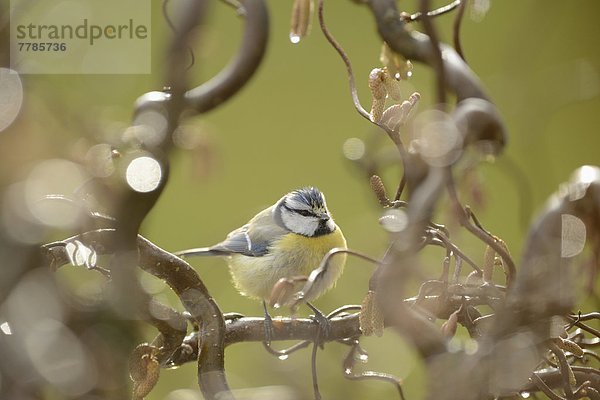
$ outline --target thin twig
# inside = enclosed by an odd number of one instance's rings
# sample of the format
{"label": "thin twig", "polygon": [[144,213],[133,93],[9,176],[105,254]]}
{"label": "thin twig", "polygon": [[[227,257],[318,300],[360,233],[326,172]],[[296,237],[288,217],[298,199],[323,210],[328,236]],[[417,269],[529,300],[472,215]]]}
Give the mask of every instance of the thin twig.
{"label": "thin twig", "polygon": [[347,314],[349,310],[350,311],[360,311],[362,307],[359,305],[344,305],[334,310],[327,315],[327,319],[330,319],[341,314]]}
{"label": "thin twig", "polygon": [[354,371],[356,364],[356,352],[361,348],[357,338],[350,344],[351,348],[343,363],[344,373],[345,378],[352,380],[379,380],[393,384],[398,391],[401,400],[405,400],[404,394],[402,388],[402,381],[398,378],[390,374],[373,371],[365,371],[358,373]]}
{"label": "thin twig", "polygon": [[317,336],[314,342],[312,350],[311,359],[311,365],[312,379],[314,396],[315,400],[321,400],[321,395],[319,389],[318,383],[317,366],[317,354],[319,347],[321,332],[320,328],[317,332]]}
{"label": "thin twig", "polygon": [[[455,245],[441,232],[437,230],[429,229],[428,232],[433,237],[438,239],[442,242],[444,247],[449,250],[453,251],[456,257],[460,258],[467,262],[473,269],[479,273],[483,273],[480,267]],[[438,243],[433,242],[434,245]]]}
{"label": "thin twig", "polygon": [[459,1],[460,4],[453,23],[453,43],[455,49],[462,59],[466,62],[466,58],[465,58],[460,39],[460,31],[463,19],[464,14],[467,6],[468,0]]}
{"label": "thin twig", "polygon": [[599,355],[593,351],[587,349],[583,349],[584,355],[586,355],[595,359],[598,361],[600,361],[600,355]]}
{"label": "thin twig", "polygon": [[[469,208],[463,208],[459,201],[458,197],[452,176],[448,173],[448,178],[446,182],[446,186],[449,196],[449,198],[459,215],[458,216],[459,222],[470,232],[492,248],[502,259],[507,268],[508,275],[507,278],[507,285],[510,286],[514,281],[516,277],[516,267],[512,258],[503,247],[499,245],[494,236],[486,230],[470,222],[473,215]],[[475,221],[480,222],[475,219]]]}
{"label": "thin twig", "polygon": [[432,66],[435,72],[436,78],[436,94],[437,104],[441,109],[445,109],[446,97],[446,81],[444,68],[441,49],[439,43],[437,32],[427,12],[430,8],[430,0],[420,0],[420,8],[422,15],[422,21],[425,31],[430,39],[433,53]]}
{"label": "thin twig", "polygon": [[73,199],[67,196],[55,194],[50,195],[46,195],[42,198],[36,201],[38,202],[47,201],[45,200],[54,201],[59,201],[67,203],[72,205],[75,207],[85,211],[90,218],[108,222],[114,222],[115,218],[100,212],[91,210],[80,200]]}
{"label": "thin twig", "polygon": [[[168,4],[170,0],[163,0],[162,7],[162,13],[165,20],[170,30],[174,33],[175,33],[177,29],[170,17],[168,11]],[[190,56],[190,60],[188,65],[185,70],[188,70],[194,65],[195,61],[195,55],[193,50],[189,45],[188,47],[188,51]]]}
{"label": "thin twig", "polygon": [[575,322],[592,320],[595,319],[600,319],[600,312],[592,312],[590,313],[582,314],[580,313],[576,315],[569,315],[569,318],[576,319],[576,321]]}
{"label": "thin twig", "polygon": [[550,350],[558,360],[560,370],[562,375],[563,387],[564,392],[567,399],[570,400],[574,399],[573,390],[570,383],[570,376],[572,372],[571,367],[568,362],[564,353],[554,342],[548,341],[546,344]]}
{"label": "thin twig", "polygon": [[600,331],[596,329],[589,326],[590,325],[585,324],[582,322],[574,322],[574,325],[600,338]]}
{"label": "thin twig", "polygon": [[406,185],[406,175],[403,171],[403,174],[397,189],[394,197],[394,201],[399,201],[404,190]]}
{"label": "thin twig", "polygon": [[456,284],[460,278],[460,276],[462,269],[462,258],[461,258],[456,255],[455,256],[455,267],[453,275],[452,283]]}
{"label": "thin twig", "polygon": [[304,287],[303,288],[292,305],[292,309],[296,308],[300,303],[306,301],[304,300],[311,297],[311,291],[315,283],[327,270],[331,258],[337,255],[344,254],[352,255],[359,258],[377,265],[381,265],[381,261],[353,250],[342,248],[334,248],[327,253],[323,258],[319,266],[311,272]]}
{"label": "thin twig", "polygon": [[[461,0],[456,0],[451,3],[434,10],[429,11],[425,14],[430,18],[434,18],[445,14],[450,12],[456,8],[461,4]],[[414,22],[422,20],[423,12],[418,12],[413,14],[402,14],[401,17],[405,22]]]}
{"label": "thin twig", "polygon": [[353,102],[356,109],[361,116],[370,121],[370,114],[362,106],[358,97],[351,61],[341,46],[333,36],[327,27],[324,18],[324,0],[319,0],[318,5],[318,14],[319,24],[322,31],[327,40],[338,53],[344,63],[346,68]]}
{"label": "thin twig", "polygon": [[271,347],[271,344],[269,344],[264,341],[262,343],[264,348],[271,354],[279,358],[280,359],[284,359],[288,357],[293,353],[297,351],[307,347],[311,344],[311,340],[304,340],[293,345],[287,348],[280,350],[275,349]]}
{"label": "thin twig", "polygon": [[[362,106],[358,97],[352,65],[350,60],[345,51],[333,36],[327,27],[324,18],[324,0],[319,0],[318,5],[318,14],[319,24],[322,31],[327,40],[340,56],[345,65],[347,72],[352,99],[357,112],[363,117],[372,123],[384,130],[395,144],[400,154],[400,156],[404,164],[406,159],[406,150],[399,134],[385,124],[379,124],[372,121],[369,113]],[[406,164],[405,166],[404,170],[406,170]]]}
{"label": "thin twig", "polygon": [[557,394],[539,377],[537,373],[533,373],[532,378],[533,381],[536,386],[547,396],[552,400],[565,400],[565,399]]}

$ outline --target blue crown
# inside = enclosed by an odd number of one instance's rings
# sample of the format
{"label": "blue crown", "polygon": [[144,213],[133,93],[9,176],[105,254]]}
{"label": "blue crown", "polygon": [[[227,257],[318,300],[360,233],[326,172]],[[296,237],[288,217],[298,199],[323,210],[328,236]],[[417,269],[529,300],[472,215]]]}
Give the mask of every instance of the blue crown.
{"label": "blue crown", "polygon": [[306,187],[294,191],[290,193],[290,199],[295,201],[302,202],[314,208],[324,207],[325,203],[324,196],[320,190],[314,187]]}

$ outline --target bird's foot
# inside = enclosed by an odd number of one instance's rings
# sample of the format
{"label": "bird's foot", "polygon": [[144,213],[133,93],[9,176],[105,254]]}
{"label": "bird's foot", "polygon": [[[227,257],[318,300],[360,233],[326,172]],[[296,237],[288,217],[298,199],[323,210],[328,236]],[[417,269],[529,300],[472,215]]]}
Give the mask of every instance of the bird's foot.
{"label": "bird's foot", "polygon": [[264,324],[265,336],[264,345],[269,348],[270,348],[273,335],[273,323],[272,318],[269,313],[267,307],[266,302],[263,301],[264,319]]}
{"label": "bird's foot", "polygon": [[310,303],[306,302],[307,306],[316,314],[309,317],[318,324],[318,329],[316,337],[315,342],[320,348],[324,348],[324,344],[327,339],[330,335],[331,329],[331,324],[328,318],[318,309]]}

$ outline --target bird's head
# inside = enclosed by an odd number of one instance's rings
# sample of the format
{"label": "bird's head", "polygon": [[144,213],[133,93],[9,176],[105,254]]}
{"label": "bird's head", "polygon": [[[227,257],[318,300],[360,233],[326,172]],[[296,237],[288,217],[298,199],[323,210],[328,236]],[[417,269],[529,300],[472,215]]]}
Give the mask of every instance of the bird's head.
{"label": "bird's head", "polygon": [[309,237],[314,237],[319,236],[333,232],[337,228],[327,207],[324,195],[317,188],[311,187],[307,187],[301,189],[295,190],[287,194],[276,204],[275,211],[275,217],[278,223],[286,229],[297,234]]}

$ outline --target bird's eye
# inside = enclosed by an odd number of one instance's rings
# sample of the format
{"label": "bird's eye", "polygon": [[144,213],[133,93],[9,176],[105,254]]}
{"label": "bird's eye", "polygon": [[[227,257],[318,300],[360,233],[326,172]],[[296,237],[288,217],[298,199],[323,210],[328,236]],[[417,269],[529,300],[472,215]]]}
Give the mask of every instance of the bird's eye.
{"label": "bird's eye", "polygon": [[307,210],[295,210],[296,212],[302,216],[309,217],[307,216],[311,216],[314,214],[311,211]]}

